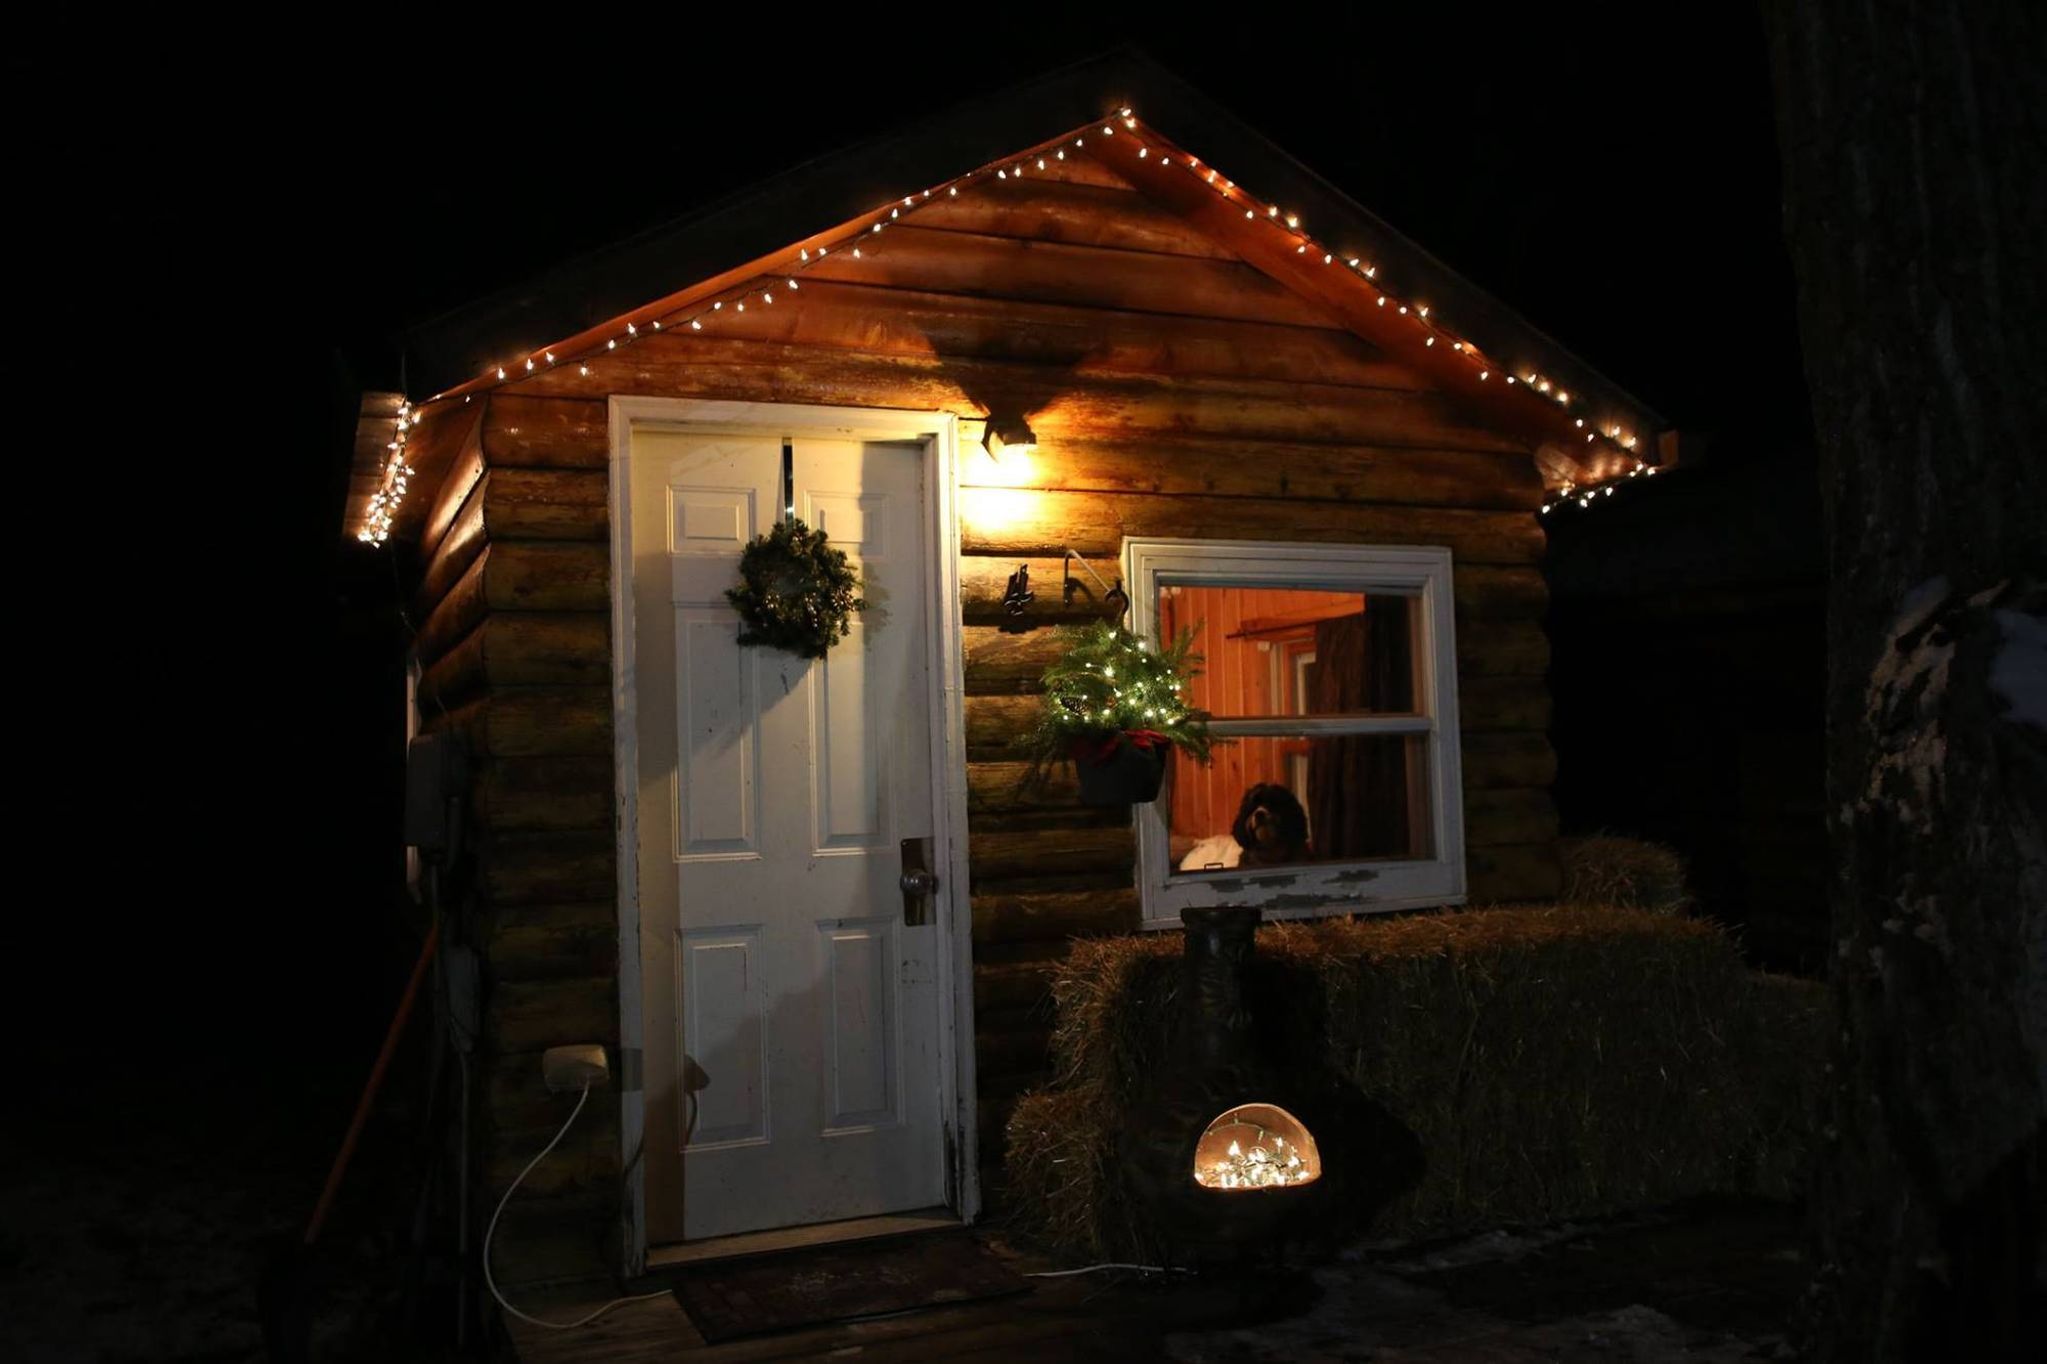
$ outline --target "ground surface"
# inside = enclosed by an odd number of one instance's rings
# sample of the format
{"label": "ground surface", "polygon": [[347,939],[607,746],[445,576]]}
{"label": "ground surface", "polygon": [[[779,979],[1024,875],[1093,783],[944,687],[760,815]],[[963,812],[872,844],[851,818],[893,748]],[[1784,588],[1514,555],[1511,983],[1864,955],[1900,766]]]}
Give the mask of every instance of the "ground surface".
{"label": "ground surface", "polygon": [[[1169,1361],[1184,1364],[1327,1364],[1334,1362],[1520,1364],[1561,1360],[1718,1364],[1788,1358],[1783,1324],[1804,1277],[1797,1250],[1798,1220],[1791,1209],[1753,1204],[1690,1208],[1644,1217],[1525,1233],[1497,1232],[1437,1247],[1372,1246],[1314,1271],[1189,1278],[1110,1274],[1038,1279],[1031,1295],[706,1346],[672,1298],[627,1305],[586,1331],[554,1333],[519,1326],[512,1339],[523,1364],[631,1364],[652,1360],[747,1361],[818,1359],[996,1361],[1000,1360]],[[572,1318],[602,1298],[572,1293],[527,1303],[538,1315]],[[995,1247],[1025,1273],[1050,1266],[993,1236]]]}
{"label": "ground surface", "polygon": [[[1193,1282],[1096,1275],[1039,1280],[1032,1295],[693,1351],[689,1323],[670,1298],[621,1310],[587,1333],[519,1338],[522,1359],[632,1361],[636,1358],[1099,1359],[1263,1364],[1267,1361],[1629,1361],[1733,1361],[1777,1358],[1789,1309],[1803,1285],[1796,1214],[1785,1208],[1725,1205],[1540,1233],[1497,1233],[1444,1247],[1373,1247],[1310,1273]],[[365,1055],[314,1074],[280,1060],[196,1084],[145,1064],[93,1070],[98,1084],[0,1126],[0,1359],[110,1364],[177,1359],[215,1364],[266,1358],[259,1286],[304,1222],[349,1111]],[[317,1359],[451,1359],[448,1298],[405,1286],[429,1275],[410,1255],[404,1230],[418,1190],[417,1163],[407,1158],[422,1077],[401,1067],[323,1253],[305,1277],[308,1333]],[[998,1249],[1029,1271],[1053,1266],[999,1240]]]}

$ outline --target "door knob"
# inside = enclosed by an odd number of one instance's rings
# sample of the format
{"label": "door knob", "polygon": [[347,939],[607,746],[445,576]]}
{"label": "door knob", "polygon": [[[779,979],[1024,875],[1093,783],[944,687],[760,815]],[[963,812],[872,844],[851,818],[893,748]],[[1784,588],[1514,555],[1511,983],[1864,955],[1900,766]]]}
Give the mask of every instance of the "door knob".
{"label": "door knob", "polygon": [[904,925],[920,926],[931,922],[931,898],[938,886],[938,879],[930,867],[932,859],[929,838],[905,838],[900,845],[902,869],[898,883],[903,899]]}

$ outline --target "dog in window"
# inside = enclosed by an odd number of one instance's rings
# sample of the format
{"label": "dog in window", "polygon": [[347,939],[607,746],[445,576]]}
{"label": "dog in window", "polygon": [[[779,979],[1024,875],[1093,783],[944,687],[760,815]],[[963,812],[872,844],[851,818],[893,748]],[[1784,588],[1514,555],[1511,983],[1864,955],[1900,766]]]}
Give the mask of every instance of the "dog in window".
{"label": "dog in window", "polygon": [[1179,868],[1184,871],[1216,870],[1245,866],[1277,865],[1300,861],[1309,856],[1308,820],[1304,809],[1290,789],[1279,783],[1257,783],[1246,791],[1228,834],[1215,835],[1201,841],[1182,858]]}

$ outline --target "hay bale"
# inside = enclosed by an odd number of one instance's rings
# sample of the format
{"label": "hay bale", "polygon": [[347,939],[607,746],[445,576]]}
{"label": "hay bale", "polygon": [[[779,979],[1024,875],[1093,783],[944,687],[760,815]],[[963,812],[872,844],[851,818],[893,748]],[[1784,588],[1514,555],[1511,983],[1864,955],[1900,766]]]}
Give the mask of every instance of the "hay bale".
{"label": "hay bale", "polygon": [[[1420,1185],[1378,1219],[1379,1233],[1435,1236],[1509,1222],[1535,1223],[1656,1205],[1711,1192],[1789,1195],[1801,1185],[1824,1030],[1824,986],[1750,976],[1731,942],[1711,924],[1606,906],[1560,905],[1265,926],[1260,931],[1250,1002],[1262,1032],[1323,1050],[1329,1062],[1408,1125],[1421,1141],[1429,1166]],[[1165,1061],[1180,1028],[1179,935],[1163,934],[1078,943],[1054,982],[1056,1083],[1021,1101],[1010,1126],[1010,1179],[1020,1215],[1058,1247],[1099,1258],[1144,1255],[1153,1242],[1112,1161],[1113,1135],[1143,1078]]]}
{"label": "hay bale", "polygon": [[1557,844],[1563,872],[1562,899],[1568,903],[1613,905],[1672,915],[1685,913],[1692,903],[1683,860],[1673,849],[1648,841],[1602,834],[1597,836],[1563,839]]}
{"label": "hay bale", "polygon": [[1116,1134],[1126,1111],[1102,1091],[1082,1087],[1040,1089],[1019,1098],[1006,1129],[1008,1155],[1005,1168],[1013,1216],[1020,1227],[1071,1253],[1098,1258],[1155,1258],[1160,1249],[1113,1167]]}

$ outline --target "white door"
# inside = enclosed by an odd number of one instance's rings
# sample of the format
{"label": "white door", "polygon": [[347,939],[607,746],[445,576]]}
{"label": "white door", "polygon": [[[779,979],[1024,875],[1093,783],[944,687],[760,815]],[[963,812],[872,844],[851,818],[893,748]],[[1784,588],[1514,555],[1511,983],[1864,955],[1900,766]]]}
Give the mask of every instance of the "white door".
{"label": "white door", "polygon": [[[933,1207],[946,1201],[939,1060],[938,932],[927,904],[906,923],[904,839],[930,839],[935,824],[923,449],[913,445],[636,431],[630,468],[639,750],[638,849],[646,1028],[646,1175],[648,1239],[658,1243]],[[868,607],[823,660],[737,643],[740,621],[725,599],[741,547],[782,512],[785,497],[858,566]]]}

